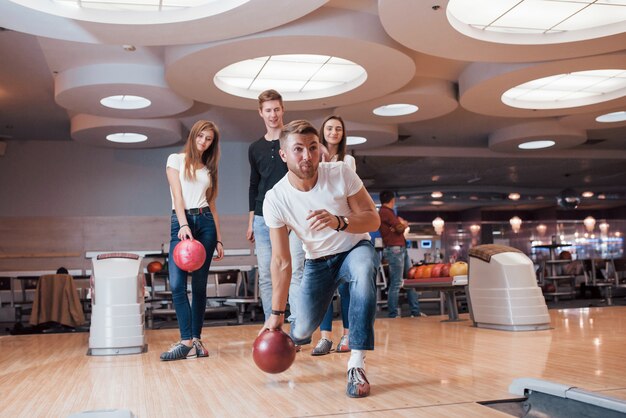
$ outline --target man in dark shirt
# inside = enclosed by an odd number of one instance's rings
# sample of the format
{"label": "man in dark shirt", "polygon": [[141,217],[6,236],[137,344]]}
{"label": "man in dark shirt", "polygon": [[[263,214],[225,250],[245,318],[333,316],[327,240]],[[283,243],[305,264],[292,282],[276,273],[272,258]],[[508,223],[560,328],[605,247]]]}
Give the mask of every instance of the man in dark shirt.
{"label": "man in dark shirt", "polygon": [[[284,110],[282,97],[276,90],[266,90],[259,95],[259,114],[263,120],[267,131],[265,135],[250,145],[248,155],[250,165],[249,202],[249,220],[247,232],[247,239],[255,243],[257,258],[260,295],[266,320],[270,316],[272,303],[272,286],[270,269],[271,253],[271,245],[269,235],[269,229],[265,223],[262,209],[266,192],[272,188],[288,172],[286,163],[280,158],[279,151],[280,146],[279,139],[283,123]],[[304,252],[302,243],[294,233],[289,233],[290,247],[292,258],[292,275],[289,293],[289,304],[291,316],[287,319],[292,323],[297,313],[297,294],[301,281],[304,263]]]}
{"label": "man in dark shirt", "polygon": [[[404,231],[409,225],[404,219],[397,217],[394,211],[395,203],[395,196],[393,192],[389,191],[382,191],[379,196],[381,204],[379,211],[381,222],[379,230],[383,241],[383,257],[389,262],[389,271],[390,281],[388,289],[388,317],[393,318],[400,316],[398,308],[399,292],[403,279],[411,266],[411,262],[408,256]],[[417,292],[413,289],[406,289],[410,308],[411,316],[423,316],[420,311]]]}

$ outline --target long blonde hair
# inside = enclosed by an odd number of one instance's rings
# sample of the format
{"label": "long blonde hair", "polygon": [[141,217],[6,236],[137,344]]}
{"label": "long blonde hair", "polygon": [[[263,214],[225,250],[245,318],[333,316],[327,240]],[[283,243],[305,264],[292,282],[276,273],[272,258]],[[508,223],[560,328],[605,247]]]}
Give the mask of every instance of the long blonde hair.
{"label": "long blonde hair", "polygon": [[[207,168],[211,186],[207,189],[207,193],[206,197],[209,204],[217,197],[218,187],[218,164],[220,157],[219,136],[220,138],[218,127],[214,122],[203,120],[198,120],[192,127],[183,151],[185,155],[184,175],[186,179],[191,179],[195,180],[195,167],[200,163]],[[195,141],[200,132],[209,130],[212,131],[214,135],[213,141],[207,150],[201,154],[195,145]]]}

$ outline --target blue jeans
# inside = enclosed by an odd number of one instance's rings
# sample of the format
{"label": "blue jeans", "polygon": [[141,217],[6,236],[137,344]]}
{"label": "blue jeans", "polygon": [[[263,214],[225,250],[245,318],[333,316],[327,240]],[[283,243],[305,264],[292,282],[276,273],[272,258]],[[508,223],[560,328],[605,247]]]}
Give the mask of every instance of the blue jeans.
{"label": "blue jeans", "polygon": [[[181,270],[175,263],[171,255],[168,262],[170,286],[180,332],[181,340],[189,340],[193,338],[200,338],[204,319],[207,297],[207,279],[211,262],[217,243],[217,237],[216,228],[212,213],[206,212],[198,215],[186,215],[187,221],[194,239],[202,243],[206,251],[207,256],[205,262],[201,268],[191,273],[192,300],[191,305],[187,293],[188,272]],[[171,215],[171,238],[169,250],[169,254],[172,255],[175,247],[180,241],[178,237],[179,223],[176,214]]]}
{"label": "blue jeans", "polygon": [[375,280],[379,263],[379,259],[370,240],[363,240],[350,250],[330,257],[328,259],[306,260],[303,275],[298,303],[299,308],[297,317],[291,327],[291,335],[297,345],[310,344],[312,334],[320,325],[337,287],[344,282],[348,283],[350,294],[349,316],[350,332],[349,345],[351,349],[362,350],[374,350],[374,325],[376,305],[376,293]]}
{"label": "blue jeans", "polygon": [[[338,288],[338,292],[340,297],[340,301],[341,313],[344,331],[349,329],[349,312],[350,296],[349,287],[347,283],[341,283]],[[330,303],[322,322],[320,326],[320,331],[332,331],[332,321],[334,312],[332,303]]]}
{"label": "blue jeans", "polygon": [[[388,289],[388,317],[393,318],[399,316],[398,308],[399,292],[403,278],[407,276],[406,275],[411,266],[411,262],[407,252],[407,247],[397,246],[383,248],[383,257],[389,262],[389,279],[390,281]],[[420,310],[417,292],[413,288],[406,289],[410,308],[411,315],[415,316],[419,316]]]}
{"label": "blue jeans", "polygon": [[[258,269],[259,291],[266,320],[271,315],[272,303],[271,256],[272,249],[269,234],[269,230],[262,216],[255,215],[253,223]],[[290,314],[288,321],[292,323],[298,312],[297,296],[302,278],[304,265],[305,253],[301,241],[294,232],[290,232],[289,237],[292,262],[292,273],[288,300],[289,304]]]}

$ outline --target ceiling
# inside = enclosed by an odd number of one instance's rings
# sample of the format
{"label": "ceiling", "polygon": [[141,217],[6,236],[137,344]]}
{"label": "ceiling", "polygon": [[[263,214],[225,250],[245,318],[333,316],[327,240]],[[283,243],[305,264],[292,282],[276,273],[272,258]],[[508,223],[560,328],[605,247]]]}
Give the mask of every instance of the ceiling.
{"label": "ceiling", "polygon": [[[198,119],[214,120],[220,128],[223,141],[254,141],[264,132],[255,100],[233,96],[218,89],[212,81],[217,71],[237,61],[268,55],[304,53],[337,56],[357,63],[367,70],[367,80],[359,87],[333,97],[286,101],[286,120],[307,118],[317,125],[330,113],[344,117],[348,134],[366,136],[369,142],[350,148],[357,161],[357,169],[371,193],[391,188],[403,197],[397,203],[408,211],[522,210],[538,210],[554,207],[565,189],[581,200],[577,210],[598,210],[626,207],[626,121],[604,125],[594,120],[601,114],[626,110],[626,92],[623,88],[604,101],[553,109],[510,107],[500,101],[503,91],[522,83],[550,75],[603,68],[626,69],[626,19],[611,23],[611,31],[588,39],[559,33],[529,46],[514,39],[507,43],[471,37],[454,29],[446,17],[447,1],[375,0],[252,0],[231,11],[187,21],[128,23],[124,12],[116,23],[96,22],[34,10],[8,0],[0,0],[0,48],[0,141],[5,142],[8,156],[12,141],[74,141],[89,145],[125,148],[170,146],[181,142],[190,126]],[[99,106],[98,99],[122,91],[151,98],[151,108],[124,112]],[[151,138],[147,143],[124,145],[109,143],[102,138],[113,128],[142,130]],[[391,103],[410,103],[420,106],[416,114],[386,118],[372,114],[372,108]],[[522,139],[554,138],[558,144],[547,150],[520,150],[515,147]],[[506,198],[511,191],[522,195],[517,202]],[[431,191],[443,191],[443,198],[432,199]],[[581,192],[591,190],[595,196],[581,199]]]}

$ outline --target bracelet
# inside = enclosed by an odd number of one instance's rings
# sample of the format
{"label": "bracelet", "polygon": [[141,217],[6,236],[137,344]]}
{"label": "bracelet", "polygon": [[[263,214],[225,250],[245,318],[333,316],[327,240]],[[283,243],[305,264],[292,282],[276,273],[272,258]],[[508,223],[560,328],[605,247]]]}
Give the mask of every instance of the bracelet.
{"label": "bracelet", "polygon": [[336,219],[337,219],[338,225],[336,229],[335,230],[335,231],[339,232],[341,225],[341,221],[339,217],[340,216],[335,215]]}
{"label": "bracelet", "polygon": [[185,224],[181,226],[180,225],[179,230],[185,227],[186,227],[190,228],[188,224]]}
{"label": "bracelet", "polygon": [[217,239],[216,243],[221,244],[223,246],[224,246],[222,242],[218,240]]}
{"label": "bracelet", "polygon": [[271,314],[281,316],[279,315],[284,315],[285,313],[285,311],[283,310],[273,310],[272,308],[271,313]]}

